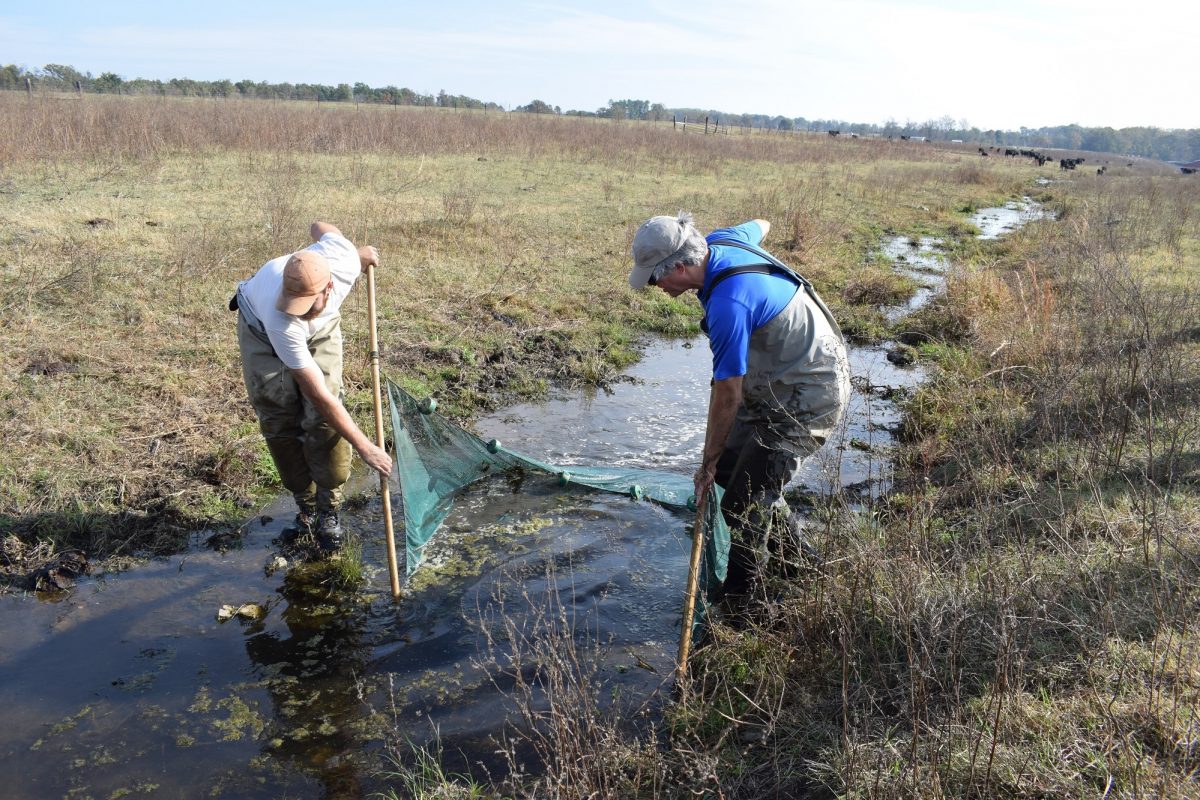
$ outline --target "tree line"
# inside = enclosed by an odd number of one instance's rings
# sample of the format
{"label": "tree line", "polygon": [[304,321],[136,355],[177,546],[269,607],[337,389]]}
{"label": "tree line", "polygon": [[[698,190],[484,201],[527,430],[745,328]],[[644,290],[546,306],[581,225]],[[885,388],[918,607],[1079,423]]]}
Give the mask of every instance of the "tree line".
{"label": "tree line", "polygon": [[961,141],[980,145],[1053,148],[1126,154],[1169,161],[1189,161],[1200,159],[1200,129],[1165,129],[1149,126],[1115,129],[1111,127],[1085,127],[1075,124],[1034,128],[1021,127],[1017,130],[983,129],[949,117],[919,122],[909,120],[903,123],[891,120],[883,124],[849,122],[844,120],[793,118],[756,114],[723,114],[718,111],[694,109],[669,109],[681,119],[718,121],[722,124],[779,130],[838,131],[844,134],[897,138],[923,137],[931,141]]}
{"label": "tree line", "polygon": [[0,89],[24,89],[107,94],[203,97],[236,97],[281,100],[313,100],[321,102],[352,102],[497,110],[504,110],[501,105],[462,95],[453,95],[440,90],[437,94],[417,92],[406,87],[399,88],[394,86],[372,87],[364,83],[346,84],[272,83],[248,80],[232,81],[226,79],[211,81],[175,78],[166,81],[146,78],[125,79],[109,71],[94,77],[90,72],[82,72],[69,65],[49,64],[37,70],[29,70],[12,64],[0,67]]}
{"label": "tree line", "polygon": [[[692,121],[708,120],[716,125],[784,131],[835,131],[862,136],[923,138],[933,141],[960,140],[981,145],[1056,148],[1125,154],[1171,161],[1200,160],[1200,129],[1163,129],[1149,126],[1120,128],[1068,125],[1012,130],[982,129],[948,116],[934,120],[897,122],[893,119],[881,124],[759,114],[731,114],[712,109],[669,108],[660,103],[639,99],[612,100],[595,110],[567,109],[538,99],[511,109],[516,112],[608,118],[613,120]],[[402,86],[372,87],[364,83],[327,85],[321,84],[216,80],[124,78],[110,71],[96,76],[68,65],[50,64],[35,70],[9,64],[0,68],[0,89],[27,89],[92,93],[224,97],[370,103],[504,111],[503,105],[462,95],[422,93]]]}

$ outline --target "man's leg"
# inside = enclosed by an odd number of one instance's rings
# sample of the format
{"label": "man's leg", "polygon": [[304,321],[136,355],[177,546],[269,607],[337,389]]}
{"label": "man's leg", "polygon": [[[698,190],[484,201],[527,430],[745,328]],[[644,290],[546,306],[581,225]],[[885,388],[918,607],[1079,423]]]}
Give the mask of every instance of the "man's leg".
{"label": "man's leg", "polygon": [[[338,515],[343,500],[342,488],[349,477],[353,452],[348,442],[330,426],[306,399],[302,423],[304,456],[316,486],[316,501],[318,517],[317,533],[324,547],[336,550],[341,544],[342,531]],[[342,400],[342,338],[339,317],[317,333],[309,343],[310,351],[324,376],[327,388],[337,399]]]}
{"label": "man's leg", "polygon": [[717,466],[716,482],[725,488],[721,509],[732,529],[730,554],[725,589],[732,594],[743,593],[750,588],[767,555],[769,537],[777,517],[787,515],[787,509],[782,497],[783,488],[798,471],[802,459],[791,452],[774,446],[753,426],[739,419],[736,423]]}
{"label": "man's leg", "polygon": [[302,420],[304,413],[302,394],[292,378],[289,371],[275,355],[268,341],[250,329],[239,315],[238,338],[242,360],[243,376],[249,398],[259,419],[260,428],[283,484],[293,495],[301,515],[316,516],[316,488],[304,453]]}

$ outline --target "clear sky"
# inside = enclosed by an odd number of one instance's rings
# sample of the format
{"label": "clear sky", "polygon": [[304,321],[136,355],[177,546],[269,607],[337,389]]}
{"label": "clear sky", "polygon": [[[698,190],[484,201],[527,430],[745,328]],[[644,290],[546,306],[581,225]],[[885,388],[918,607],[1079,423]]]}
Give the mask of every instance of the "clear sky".
{"label": "clear sky", "polygon": [[462,94],[512,107],[537,99],[568,109],[596,110],[612,99],[642,99],[677,107],[875,123],[954,118],[984,129],[1080,124],[1086,126],[1200,128],[1195,76],[1200,75],[1200,3],[1196,0],[1003,0],[733,0],[682,2],[615,0],[495,0],[284,2],[276,0],[86,0],[0,1],[0,63],[36,68],[59,62],[93,74],[110,71],[127,78],[193,78],[407,87],[423,93]]}

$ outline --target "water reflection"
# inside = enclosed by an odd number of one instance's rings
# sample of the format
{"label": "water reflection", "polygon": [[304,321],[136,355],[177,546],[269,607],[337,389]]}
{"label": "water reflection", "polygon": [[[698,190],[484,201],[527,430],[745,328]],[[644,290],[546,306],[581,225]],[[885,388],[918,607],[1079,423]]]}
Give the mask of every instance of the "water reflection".
{"label": "water reflection", "polygon": [[357,680],[366,673],[369,663],[366,641],[367,616],[353,594],[331,590],[326,583],[334,577],[322,564],[301,566],[288,572],[279,591],[285,602],[279,615],[280,626],[255,625],[246,631],[245,648],[255,675],[267,689],[274,712],[260,738],[264,754],[312,775],[329,798],[363,796],[361,756],[353,736],[353,722],[361,713]]}

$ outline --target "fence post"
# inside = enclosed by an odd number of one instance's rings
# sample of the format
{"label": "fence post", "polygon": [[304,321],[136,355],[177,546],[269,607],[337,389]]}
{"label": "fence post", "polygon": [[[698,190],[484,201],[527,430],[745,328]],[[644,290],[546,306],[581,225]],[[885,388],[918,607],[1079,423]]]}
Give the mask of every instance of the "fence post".
{"label": "fence post", "polygon": [[705,128],[704,132],[707,136],[708,132],[709,124],[709,116],[706,115],[705,120]]}
{"label": "fence post", "polygon": [[672,117],[673,129],[674,131],[677,127],[677,120],[675,115],[673,113]]}
{"label": "fence post", "polygon": [[28,97],[32,97],[32,82],[30,77],[26,75],[25,80],[26,89]]}

